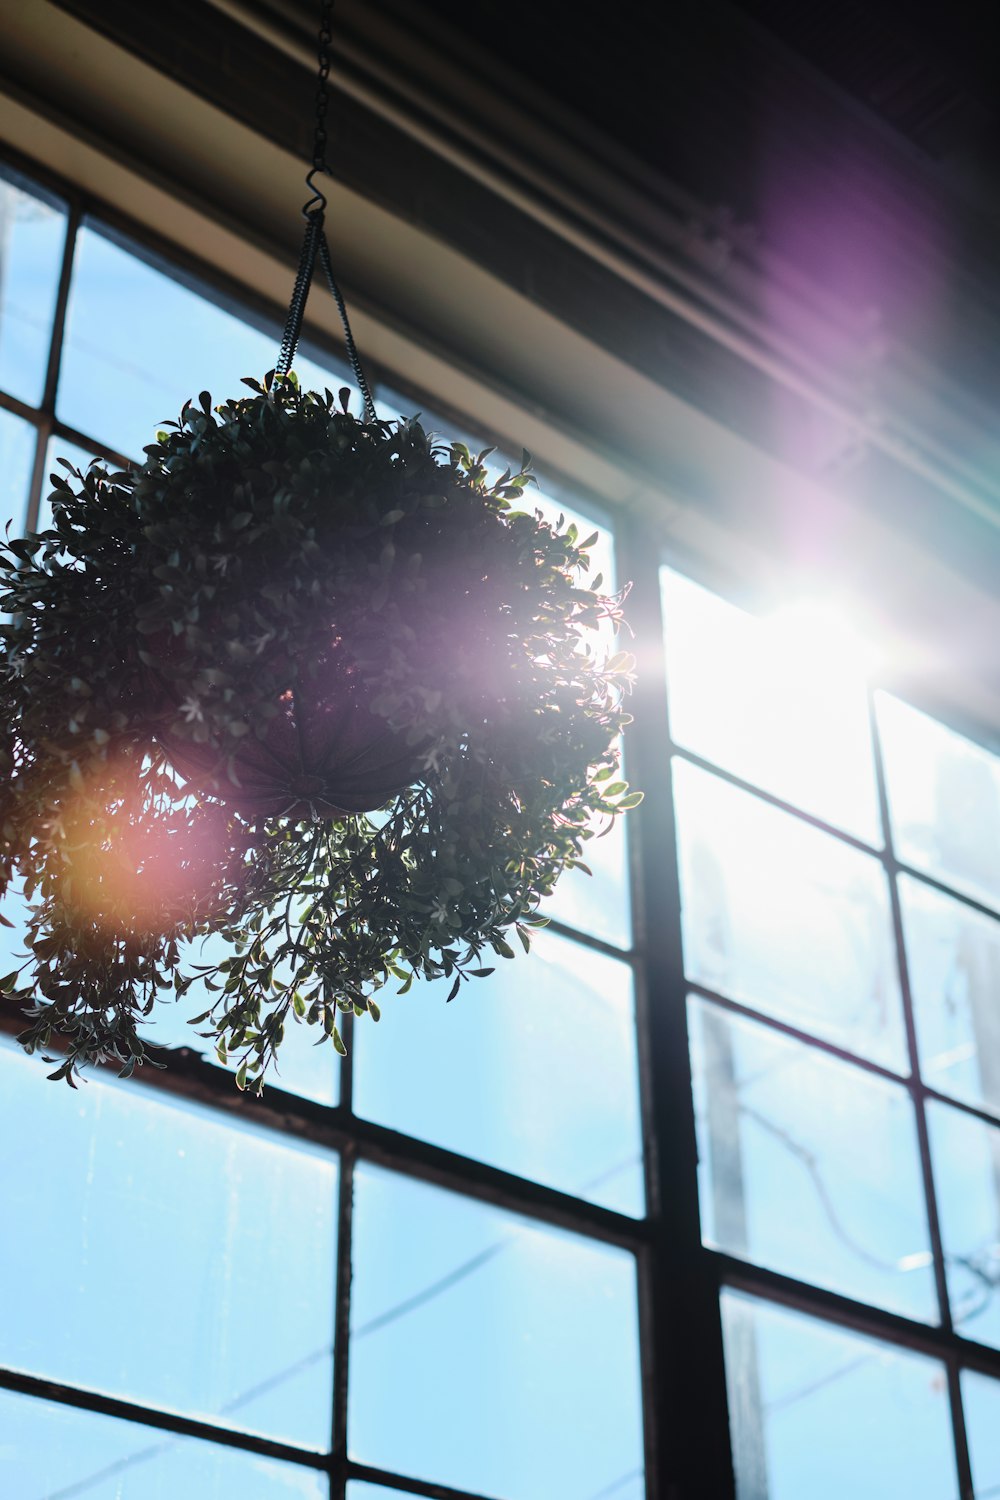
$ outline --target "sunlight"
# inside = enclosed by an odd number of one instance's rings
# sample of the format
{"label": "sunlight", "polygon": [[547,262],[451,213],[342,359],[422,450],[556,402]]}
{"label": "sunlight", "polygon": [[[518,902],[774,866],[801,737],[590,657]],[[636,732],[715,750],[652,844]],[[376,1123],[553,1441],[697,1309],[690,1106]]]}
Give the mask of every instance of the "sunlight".
{"label": "sunlight", "polygon": [[879,822],[865,678],[885,666],[884,656],[859,612],[816,595],[789,602],[762,618],[754,617],[680,575],[664,569],[665,634],[673,736],[677,744],[807,812],[874,844],[879,841]]}
{"label": "sunlight", "polygon": [[882,644],[865,631],[856,609],[834,600],[820,597],[803,597],[782,606],[762,620],[763,632],[777,655],[785,660],[790,676],[848,686],[868,682],[886,668],[886,652]]}

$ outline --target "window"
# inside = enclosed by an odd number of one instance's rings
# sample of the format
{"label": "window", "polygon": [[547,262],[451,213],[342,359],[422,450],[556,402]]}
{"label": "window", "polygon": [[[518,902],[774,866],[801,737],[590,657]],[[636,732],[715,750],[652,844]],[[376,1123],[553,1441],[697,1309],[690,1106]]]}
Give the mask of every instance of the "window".
{"label": "window", "polygon": [[[182,1052],[167,1075],[132,1086],[102,1074],[74,1093],[47,1083],[41,1063],[0,1040],[4,1203],[21,1232],[3,1240],[0,1263],[21,1292],[0,1336],[0,1489],[18,1497],[174,1495],[182,1488],[211,1500],[242,1490],[267,1500],[441,1492],[546,1500],[560,1489],[639,1500],[645,1484],[637,1271],[645,1203],[631,924],[624,835],[596,844],[594,881],[566,880],[552,904],[553,925],[511,978],[499,971],[462,1005],[446,1006],[447,985],[388,999],[377,1036],[355,1027],[346,1063],[302,1027],[290,1033],[276,1086],[235,1110],[232,1084],[184,1019],[202,1008],[193,993],[150,1018],[149,1036]],[[274,364],[278,323],[160,256],[87,205],[9,173],[0,179],[4,264],[0,356],[4,505],[16,531],[45,513],[48,475],[62,456],[77,464],[139,457],[157,425],[204,385],[221,398]],[[295,362],[301,380],[318,387],[351,384],[337,355],[315,347]],[[8,897],[0,944],[3,973],[18,949],[18,901]],[[391,416],[413,409],[413,399],[377,383],[379,409]],[[613,533],[601,525],[601,567],[613,574]],[[574,512],[571,497],[542,494],[543,506]]]}
{"label": "window", "polygon": [[[447,986],[425,985],[386,1001],[382,1026],[354,1026],[345,1063],[297,1027],[263,1101],[241,1098],[186,1023],[197,997],[165,1005],[149,1034],[178,1051],[166,1078],[95,1077],[77,1093],[44,1082],[42,1067],[0,1038],[1,1181],[10,1231],[0,1241],[8,1300],[0,1331],[0,1490],[24,1500],[159,1500],[186,1490],[199,1500],[379,1500],[398,1495],[473,1500],[662,1500],[680,1474],[689,1494],[732,1495],[729,1437],[739,1500],[992,1494],[1000,1479],[1000,1020],[1000,758],[865,679],[862,647],[814,612],[759,622],[661,560],[659,538],[598,514],[602,571],[635,579],[633,618],[644,663],[628,769],[648,794],[631,830],[594,842],[594,876],[564,878],[534,950],[446,1005]],[[257,306],[195,264],[181,266],[77,193],[0,168],[0,503],[15,532],[43,517],[55,461],[136,458],[162,420],[205,385],[219,398],[273,364],[281,310]],[[314,343],[296,364],[307,384],[350,385],[336,351]],[[374,381],[380,413],[420,410],[435,431],[468,436],[391,383]],[[543,472],[541,504],[573,514],[588,504]],[[19,942],[14,894],[0,936],[0,973]]]}
{"label": "window", "polygon": [[755,620],[668,568],[662,579],[684,959],[697,1138],[701,1230],[721,1283],[730,1418],[739,1498],[970,1494],[969,1462],[979,1497],[994,1493],[1000,1462],[985,1413],[1000,1396],[1000,1364],[981,1347],[1000,1348],[997,1302],[1000,1122],[997,1116],[1000,844],[1000,759],[888,693],[867,691],[848,630],[832,643],[833,621],[796,612],[768,623]]}

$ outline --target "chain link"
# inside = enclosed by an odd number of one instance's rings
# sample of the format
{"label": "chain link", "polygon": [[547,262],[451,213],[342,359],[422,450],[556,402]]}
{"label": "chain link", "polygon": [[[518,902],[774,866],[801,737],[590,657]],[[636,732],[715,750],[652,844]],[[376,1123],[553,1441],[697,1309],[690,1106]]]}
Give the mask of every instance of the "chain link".
{"label": "chain link", "polygon": [[326,121],[328,111],[334,0],[320,0],[320,22],[317,51],[318,63],[312,167],[305,179],[311,194],[302,211],[306,224],[300,259],[276,368],[276,375],[285,376],[290,371],[296,352],[317,257],[320,261],[342,321],[348,357],[363,400],[366,422],[376,422],[374,402],[364,374],[351,329],[345,301],[335,278],[324,226],[327,197],[314,180],[318,174],[330,175],[326,157],[327,136]]}
{"label": "chain link", "polygon": [[318,69],[315,102],[315,124],[313,154],[313,168],[325,172],[329,171],[326,159],[327,134],[326,121],[329,103],[329,76],[331,64],[330,52],[333,32],[333,14],[334,0],[321,0],[321,16],[317,50]]}

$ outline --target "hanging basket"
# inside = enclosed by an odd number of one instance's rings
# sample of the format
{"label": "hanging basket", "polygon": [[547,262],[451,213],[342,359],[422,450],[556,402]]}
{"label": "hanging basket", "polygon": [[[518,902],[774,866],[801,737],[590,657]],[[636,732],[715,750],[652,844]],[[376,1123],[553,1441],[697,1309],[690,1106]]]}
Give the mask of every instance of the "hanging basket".
{"label": "hanging basket", "polygon": [[374,995],[391,978],[450,976],[456,989],[493,954],[511,957],[510,929],[527,945],[539,904],[597,826],[638,801],[615,776],[631,662],[623,653],[609,662],[587,644],[603,620],[619,621],[619,601],[586,584],[587,542],[519,506],[530,476],[526,470],[488,483],[483,456],[434,445],[417,422],[358,421],[346,406],[279,376],[214,409],[206,392],[148,447],[143,465],[112,474],[98,466],[56,482],[51,529],[4,547],[0,673],[0,880],[20,875],[33,906],[27,962],[2,984],[30,1014],[24,1045],[62,1049],[55,1075],[70,1078],[82,1063],[112,1056],[128,1071],[148,1054],[137,1027],[162,989],[182,995],[199,970],[183,964],[184,939],[221,931],[234,946],[217,973],[218,1001],[202,1018],[221,1050],[241,1054],[238,1082],[259,1082],[290,1018],[322,1026],[342,1051],[337,1009],[379,1015]]}

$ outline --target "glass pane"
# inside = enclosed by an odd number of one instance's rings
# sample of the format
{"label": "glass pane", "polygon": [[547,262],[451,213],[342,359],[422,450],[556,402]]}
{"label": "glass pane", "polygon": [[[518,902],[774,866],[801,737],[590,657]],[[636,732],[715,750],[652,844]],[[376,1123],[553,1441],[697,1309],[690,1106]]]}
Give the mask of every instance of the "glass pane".
{"label": "glass pane", "polygon": [[909,1071],[886,876],[879,861],[681,760],[674,761],[674,780],[678,825],[685,963],[688,978],[898,1071]]}
{"label": "glass pane", "polygon": [[0,1268],[5,1285],[17,1287],[0,1327],[0,1364],[309,1447],[327,1448],[330,1434],[336,1185],[336,1158],[183,1104],[140,1084],[119,1085],[93,1077],[76,1091],[45,1080],[45,1066],[5,1043],[0,1048],[0,1150],[5,1220],[19,1229],[0,1238]]}
{"label": "glass pane", "polygon": [[[339,1099],[340,1060],[331,1042],[323,1037],[322,1028],[299,1023],[292,1013],[286,1025],[279,1061],[265,1076],[265,1088],[270,1085],[326,1105],[336,1105]],[[180,1000],[163,991],[141,1033],[151,1042],[169,1048],[188,1047],[219,1067],[214,1042],[197,1034],[206,1029],[206,1022],[196,1027],[189,1024],[192,1017],[202,1014],[215,998],[199,980]],[[211,935],[192,945],[184,964],[192,968],[200,963],[211,963],[231,955],[234,949],[216,935]],[[228,1071],[235,1073],[241,1057],[235,1052],[227,1065]]]}
{"label": "glass pane", "polygon": [[[208,388],[216,402],[248,393],[240,382],[245,375],[260,378],[276,364],[280,333],[259,331],[90,226],[80,232],[75,258],[57,403],[60,420],[129,457],[139,460],[165,419],[175,419],[184,402]],[[335,368],[323,371],[304,357],[296,361],[296,370],[303,385],[347,384]]]}
{"label": "glass pane", "polygon": [[961,1373],[961,1383],[966,1429],[969,1446],[975,1496],[980,1500],[987,1500],[1000,1494],[1000,1382],[978,1373],[966,1370]]}
{"label": "glass pane", "polygon": [[[592,838],[584,847],[583,860],[593,872],[590,877],[581,871],[569,871],[561,877],[553,896],[541,909],[555,920],[626,949],[631,943],[631,921],[627,833],[627,819],[618,819],[608,833]],[[562,514],[567,522],[576,525],[581,540],[598,531],[598,539],[590,551],[591,565],[587,580],[602,574],[604,591],[611,592],[617,587],[613,534],[609,529],[587,518],[584,514],[541,490],[527,495],[524,508],[537,507],[554,526]],[[612,629],[603,627],[594,637],[595,646],[610,654],[631,648],[629,638],[619,639]]]}
{"label": "glass pane", "polygon": [[5,173],[0,176],[0,388],[34,407],[42,402],[66,233],[66,212],[53,200],[31,191],[28,184]]}
{"label": "glass pane", "polygon": [[901,876],[899,883],[911,987],[924,1082],[975,1106],[1000,1111],[1000,923],[910,877]]}
{"label": "glass pane", "polygon": [[905,1089],[692,997],[689,1008],[699,1154],[699,1186],[704,1242],[778,1271],[925,1321],[937,1320],[937,1308],[913,1109]]}
{"label": "glass pane", "polygon": [[907,1500],[956,1500],[957,1483],[945,1368],[934,1361],[728,1290],[722,1298],[732,1436],[739,1500],[881,1500],[905,1496]]}
{"label": "glass pane", "polygon": [[899,859],[1000,910],[1000,758],[897,699],[881,693],[877,695],[878,724],[886,766],[888,796],[896,853]]}
{"label": "glass pane", "polygon": [[348,1437],[351,1458],[404,1474],[510,1500],[547,1500],[562,1496],[641,1493],[643,1458],[635,1261],[628,1253],[530,1222],[478,1202],[363,1165],[356,1174],[351,1366]]}
{"label": "glass pane", "polygon": [[21,883],[18,879],[9,886],[0,906],[0,912],[11,926],[0,924],[0,978],[21,966],[26,960],[25,928],[28,912],[21,890]]}
{"label": "glass pane", "polygon": [[[629,818],[617,818],[608,832],[598,832],[583,848],[583,859],[591,871],[591,876],[578,869],[566,871],[560,878],[553,896],[541,906],[542,912],[554,920],[625,949],[631,944],[630,883],[627,831]],[[628,777],[627,765],[622,774]]]}
{"label": "glass pane", "polygon": [[355,1028],[354,1103],[358,1112],[382,1124],[632,1215],[643,1213],[641,1141],[632,978],[629,966],[544,931],[533,939],[531,954],[497,961],[494,975],[465,984],[452,1004],[446,1004],[451,980],[416,985],[405,995],[386,999],[378,1029],[367,1022]]}
{"label": "glass pane", "polygon": [[223,1500],[242,1494],[257,1500],[327,1500],[328,1488],[324,1474],[256,1455],[10,1392],[0,1391],[0,1493],[14,1500],[129,1500]]}
{"label": "glass pane", "polygon": [[1000,1279],[1000,1130],[960,1111],[932,1101],[928,1105],[928,1121],[953,1323],[958,1331],[981,1342],[1000,1347],[1000,1298],[996,1295]]}
{"label": "glass pane", "polygon": [[[329,1040],[317,1045],[321,1030],[290,1020],[282,1043],[280,1065],[266,1074],[266,1083],[325,1105],[336,1105],[339,1100],[340,1061]],[[213,997],[197,982],[180,1001],[163,990],[149,1019],[143,1024],[142,1033],[150,1042],[166,1048],[187,1047],[218,1066],[214,1045],[197,1033],[206,1028],[190,1026],[190,1018],[205,1011]],[[0,978],[24,964],[26,956],[25,939],[26,905],[17,888],[10,889],[0,909],[13,927],[0,926]],[[209,938],[195,945],[190,963],[211,961],[210,955],[224,957],[232,950],[219,938]],[[228,1071],[235,1072],[240,1057],[231,1058]]]}
{"label": "glass pane", "polygon": [[759,621],[670,569],[661,570],[671,725],[675,742],[810,813],[875,844],[880,836],[865,683],[846,649],[842,657],[828,630],[817,630],[817,622],[791,615],[786,623]]}
{"label": "glass pane", "polygon": [[[54,436],[49,439],[46,450],[43,488],[38,529],[43,530],[51,523],[51,506],[49,502],[51,477],[54,473],[61,478],[67,478],[75,489],[79,482],[68,473],[59,460],[63,458],[84,473],[96,456],[93,452],[58,436]],[[107,464],[113,470],[117,465]]]}
{"label": "glass pane", "polygon": [[26,530],[28,497],[36,447],[36,431],[32,424],[0,407],[0,533],[11,523],[11,536],[22,536]]}

